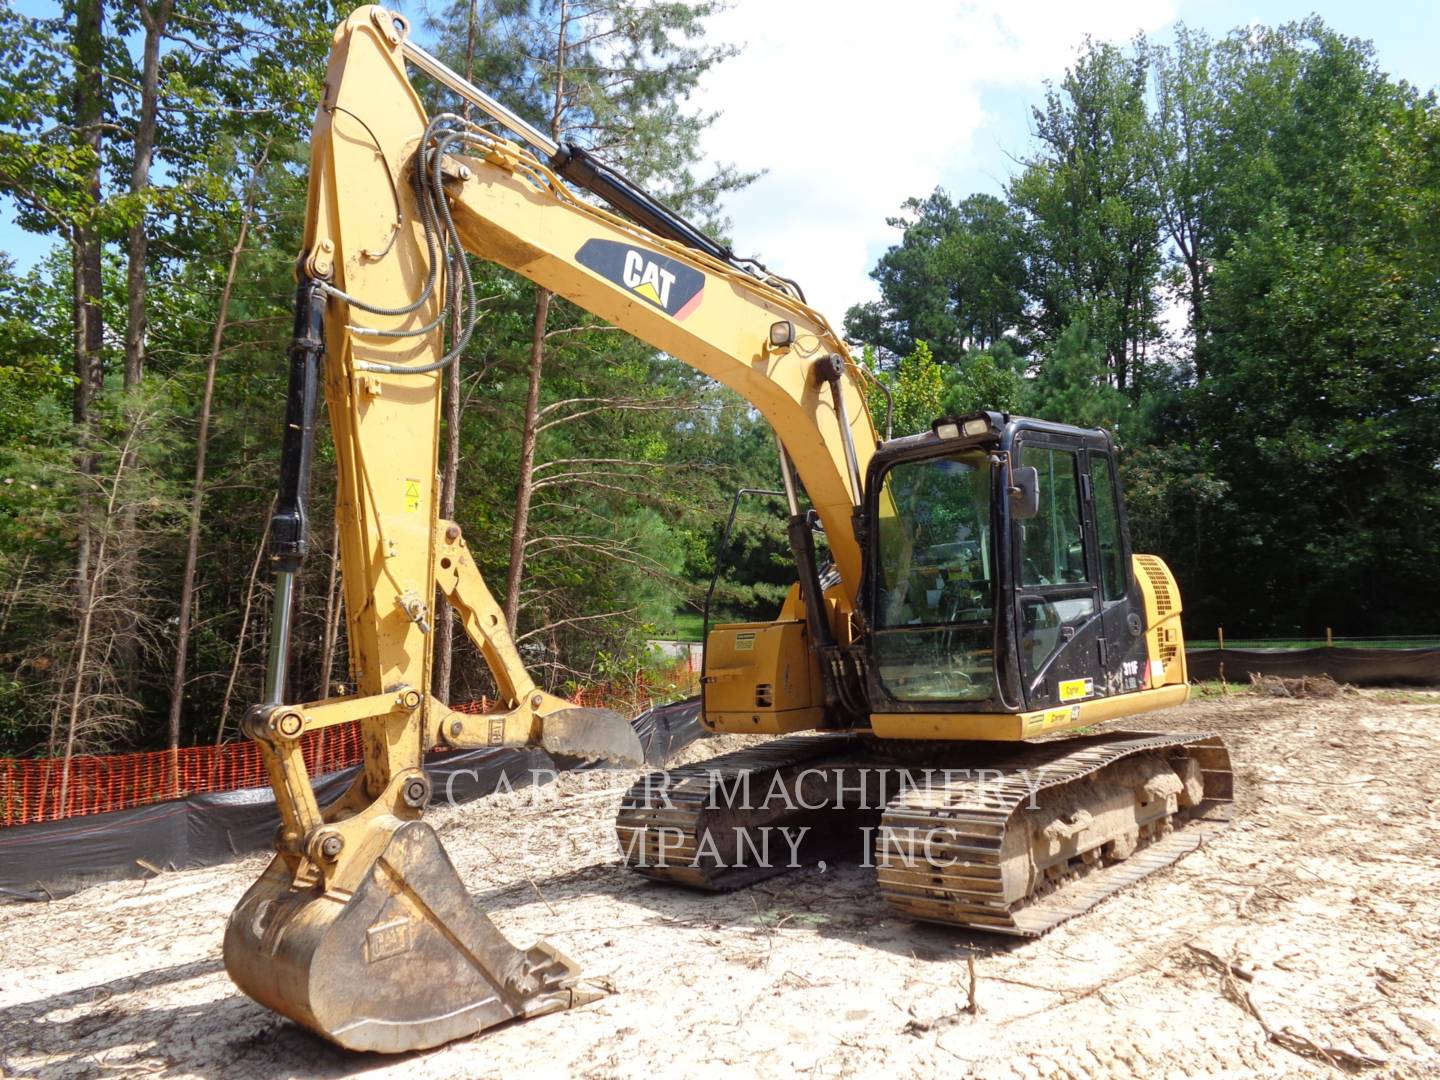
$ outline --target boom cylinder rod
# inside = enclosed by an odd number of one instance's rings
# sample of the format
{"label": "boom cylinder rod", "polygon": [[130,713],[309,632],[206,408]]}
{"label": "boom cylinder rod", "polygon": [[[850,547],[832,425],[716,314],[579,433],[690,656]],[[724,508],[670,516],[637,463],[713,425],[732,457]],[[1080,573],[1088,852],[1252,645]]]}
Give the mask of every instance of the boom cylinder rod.
{"label": "boom cylinder rod", "polygon": [[817,362],[816,377],[830,385],[844,453],[853,493],[854,506],[858,509],[862,504],[862,483],[857,454],[842,386],[842,378],[845,368],[845,359],[838,354],[832,354],[824,360]]}
{"label": "boom cylinder rod", "polygon": [[417,67],[545,154],[551,167],[569,182],[595,195],[653,232],[738,267],[734,253],[677,212],[647,193],[614,169],[582,148],[569,143],[561,144],[544,134],[497,100],[467,80],[407,37],[402,46],[406,58]]}
{"label": "boom cylinder rod", "polygon": [[265,674],[262,705],[276,705],[282,703],[286,679],[294,594],[294,572],[280,571],[275,574],[274,593],[271,617],[269,649]]}
{"label": "boom cylinder rod", "polygon": [[495,99],[480,89],[407,37],[401,45],[406,58],[419,69],[466,100],[550,157],[555,157],[561,146]]}
{"label": "boom cylinder rod", "polygon": [[795,479],[790,460],[784,446],[777,433],[776,437],[781,475],[789,513],[792,518],[800,515]]}

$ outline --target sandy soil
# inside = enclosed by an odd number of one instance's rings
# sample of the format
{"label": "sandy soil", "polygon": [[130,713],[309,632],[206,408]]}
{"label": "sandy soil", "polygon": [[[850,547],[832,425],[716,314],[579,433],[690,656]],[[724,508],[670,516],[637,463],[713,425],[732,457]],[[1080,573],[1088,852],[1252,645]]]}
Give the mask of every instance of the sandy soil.
{"label": "sandy soil", "polygon": [[[265,860],[255,856],[232,865],[98,887],[50,904],[0,907],[0,1075],[327,1076],[814,1076],[1147,1077],[1440,1075],[1440,696],[1361,693],[1321,702],[1231,697],[1157,715],[1152,728],[1219,730],[1232,745],[1240,787],[1238,824],[1216,842],[1036,942],[1015,943],[910,923],[887,912],[863,867],[810,868],[737,893],[708,897],[642,881],[619,870],[609,823],[629,773],[595,773],[433,815],[464,879],[501,929],[522,946],[543,935],[574,958],[608,995],[581,1009],[510,1026],[424,1054],[395,1059],[343,1053],[274,1016],[233,989],[219,961],[223,919]],[[496,856],[518,845],[527,853],[522,865]],[[976,1011],[966,1011],[972,958]]]}

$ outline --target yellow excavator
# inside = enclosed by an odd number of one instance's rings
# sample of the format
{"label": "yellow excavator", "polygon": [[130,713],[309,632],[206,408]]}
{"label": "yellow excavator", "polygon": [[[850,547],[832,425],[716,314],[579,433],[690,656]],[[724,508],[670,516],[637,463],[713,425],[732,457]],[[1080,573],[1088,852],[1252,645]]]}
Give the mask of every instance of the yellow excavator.
{"label": "yellow excavator", "polygon": [[[646,876],[716,890],[740,886],[841,844],[875,865],[880,890],[896,910],[922,920],[1034,936],[1195,847],[1225,822],[1233,789],[1227,750],[1215,736],[1076,730],[1185,701],[1188,696],[1178,588],[1161,559],[1131,554],[1113,447],[1107,433],[991,412],[940,418],[923,434],[880,438],[866,398],[878,386],[793,282],[735,254],[578,146],[557,144],[413,43],[403,16],[367,5],[338,27],[314,132],[304,249],[300,257],[280,489],[270,528],[275,590],[264,700],[244,721],[263,753],[281,817],[274,859],[228,920],[224,950],[230,977],[253,998],[347,1048],[395,1052],[434,1046],[508,1020],[572,1007],[590,998],[575,965],[545,944],[516,949],[477,908],[422,813],[432,793],[423,758],[431,747],[543,747],[555,754],[639,765],[644,754],[626,718],[562,701],[531,680],[458,525],[437,516],[442,374],[467,348],[478,314],[466,252],[513,270],[727,386],[761,412],[776,432],[797,579],[775,621],[711,628],[703,654],[703,724],[712,731],[780,735],[709,762],[643,777],[623,799],[616,827],[625,863]],[[338,468],[337,512],[353,694],[300,704],[283,701],[295,576],[307,549],[306,511],[317,404],[323,385]],[[435,591],[450,602],[493,674],[504,707],[478,716],[453,710],[430,692]],[[319,806],[300,749],[305,733],[358,720],[365,762],[348,792]],[[485,117],[428,116],[407,77],[407,64],[448,88]],[[766,859],[757,841],[773,828],[806,840]]]}

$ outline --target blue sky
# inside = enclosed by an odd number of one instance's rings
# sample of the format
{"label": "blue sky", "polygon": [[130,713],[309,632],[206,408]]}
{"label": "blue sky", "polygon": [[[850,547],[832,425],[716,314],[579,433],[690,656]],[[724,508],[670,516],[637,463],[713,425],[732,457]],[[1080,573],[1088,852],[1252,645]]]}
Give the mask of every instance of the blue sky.
{"label": "blue sky", "polygon": [[[742,55],[716,68],[693,104],[722,114],[705,142],[714,159],[768,172],[759,182],[727,201],[737,250],[763,255],[772,268],[801,280],[815,305],[838,324],[848,305],[875,295],[867,270],[898,234],[883,223],[909,195],[924,195],[938,184],[959,195],[975,191],[1001,192],[1017,157],[1029,149],[1029,109],[1042,99],[1044,82],[1060,78],[1084,36],[1126,41],[1139,31],[1163,42],[1179,20],[1219,36],[1239,25],[1284,23],[1316,12],[1341,33],[1373,40],[1380,67],[1427,90],[1440,83],[1440,3],[1427,0],[1296,0],[1111,0],[1102,4],[1063,0],[889,0],[740,0],[710,23],[711,39],[742,44]],[[43,255],[50,241],[21,232],[3,207],[8,226],[0,244],[25,268]],[[18,9],[38,13],[54,7],[44,0],[19,0]],[[392,0],[392,6],[417,15],[423,4]]]}
{"label": "blue sky", "polygon": [[[1295,3],[1276,0],[1219,0],[1207,3],[1176,4],[1177,18],[1166,20],[1157,31],[1149,32],[1153,40],[1169,41],[1178,22],[1207,31],[1218,38],[1236,26],[1252,24],[1277,25],[1316,14],[1345,35],[1373,40],[1380,66],[1397,79],[1405,79],[1423,89],[1440,88],[1440,0],[1402,0],[1370,4],[1341,0],[1329,3]],[[974,142],[975,162],[956,175],[956,188],[966,190],[998,190],[992,176],[1006,176],[1007,155],[1024,151],[1028,134],[1029,108],[1039,102],[1044,89],[1036,84],[1029,88],[1005,87],[983,96],[986,112],[995,118]]]}
{"label": "blue sky", "polygon": [[722,38],[746,43],[742,55],[716,69],[702,104],[723,111],[707,143],[717,159],[770,170],[760,181],[728,201],[737,250],[762,252],[771,268],[800,280],[815,306],[838,324],[849,305],[876,295],[867,271],[900,234],[884,223],[905,198],[942,186],[958,196],[981,190],[1000,195],[1018,157],[1029,151],[1030,108],[1042,101],[1046,80],[1059,80],[1087,33],[1098,39],[1129,41],[1140,30],[1158,42],[1170,40],[1177,21],[1221,37],[1237,25],[1286,23],[1316,12],[1343,34],[1373,40],[1381,67],[1428,90],[1440,77],[1434,58],[1440,51],[1440,3],[1388,0],[1367,3],[1266,0],[1110,0],[1104,4],[1057,0],[972,0],[968,3],[891,0],[888,19],[875,20],[876,0],[739,0],[717,27]]}

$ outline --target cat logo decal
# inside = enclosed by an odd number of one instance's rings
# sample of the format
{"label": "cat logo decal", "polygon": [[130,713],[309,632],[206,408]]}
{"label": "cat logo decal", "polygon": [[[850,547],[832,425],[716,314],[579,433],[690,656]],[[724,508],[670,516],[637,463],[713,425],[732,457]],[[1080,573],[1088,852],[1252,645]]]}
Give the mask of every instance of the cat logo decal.
{"label": "cat logo decal", "polygon": [[682,262],[668,256],[631,245],[608,240],[590,239],[576,253],[577,262],[678,320],[683,321],[698,307],[703,297],[705,275]]}

